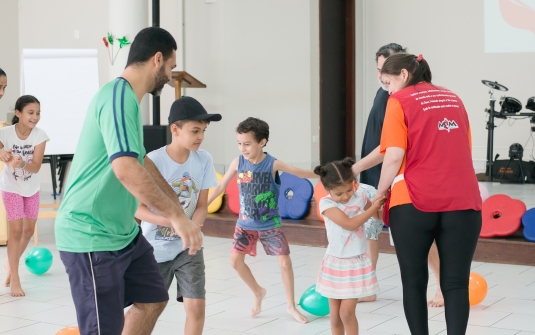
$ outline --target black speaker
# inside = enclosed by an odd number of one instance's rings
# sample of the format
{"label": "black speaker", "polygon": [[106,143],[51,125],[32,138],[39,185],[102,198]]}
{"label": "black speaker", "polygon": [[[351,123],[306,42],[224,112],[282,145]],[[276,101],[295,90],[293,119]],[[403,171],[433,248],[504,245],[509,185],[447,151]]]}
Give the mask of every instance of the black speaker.
{"label": "black speaker", "polygon": [[515,159],[522,160],[523,154],[523,148],[521,144],[517,143],[513,143],[510,147],[509,152],[509,156],[511,159]]}
{"label": "black speaker", "polygon": [[501,108],[500,113],[516,113],[520,112],[522,108],[522,104],[519,100],[512,97],[502,97],[501,101],[500,102]]}
{"label": "black speaker", "polygon": [[535,96],[529,98],[525,107],[530,110],[535,111]]}
{"label": "black speaker", "polygon": [[143,127],[144,135],[143,133],[144,145],[145,149],[147,153],[160,148],[166,145],[171,143],[171,139],[172,139],[170,130],[169,126],[165,125],[157,125],[159,126],[151,125],[145,125]]}

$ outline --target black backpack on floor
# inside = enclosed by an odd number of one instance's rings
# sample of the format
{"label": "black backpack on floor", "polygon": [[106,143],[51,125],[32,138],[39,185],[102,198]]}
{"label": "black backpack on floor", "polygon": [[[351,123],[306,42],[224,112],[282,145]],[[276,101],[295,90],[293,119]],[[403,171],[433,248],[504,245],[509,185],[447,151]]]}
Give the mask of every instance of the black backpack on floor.
{"label": "black backpack on floor", "polygon": [[[493,164],[493,178],[501,181],[499,182],[522,183],[535,183],[535,161],[529,161],[529,162],[518,160],[495,160]],[[499,154],[495,157],[498,158]]]}

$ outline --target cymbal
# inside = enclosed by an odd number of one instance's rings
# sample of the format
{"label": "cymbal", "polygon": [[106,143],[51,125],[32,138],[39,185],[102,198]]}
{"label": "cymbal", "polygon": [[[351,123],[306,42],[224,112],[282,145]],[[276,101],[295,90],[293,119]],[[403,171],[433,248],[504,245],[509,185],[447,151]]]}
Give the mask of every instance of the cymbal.
{"label": "cymbal", "polygon": [[482,79],[482,83],[486,86],[496,90],[503,91],[508,91],[508,88],[502,85],[495,81],[483,80]]}

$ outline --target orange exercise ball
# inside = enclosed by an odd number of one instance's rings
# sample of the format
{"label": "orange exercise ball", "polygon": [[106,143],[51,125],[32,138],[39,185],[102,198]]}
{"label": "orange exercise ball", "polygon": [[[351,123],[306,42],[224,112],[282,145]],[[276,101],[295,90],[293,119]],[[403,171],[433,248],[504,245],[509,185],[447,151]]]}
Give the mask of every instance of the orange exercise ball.
{"label": "orange exercise ball", "polygon": [[73,327],[68,327],[61,330],[57,333],[55,334],[58,335],[80,335],[79,328],[75,326],[71,326]]}
{"label": "orange exercise ball", "polygon": [[482,302],[485,298],[488,290],[488,286],[486,280],[480,275],[474,272],[470,272],[469,285],[469,298],[470,306],[476,305]]}
{"label": "orange exercise ball", "polygon": [[314,198],[316,205],[316,212],[317,216],[320,220],[324,221],[319,208],[320,199],[329,194],[324,188],[322,183],[318,182],[315,187],[314,190]]}

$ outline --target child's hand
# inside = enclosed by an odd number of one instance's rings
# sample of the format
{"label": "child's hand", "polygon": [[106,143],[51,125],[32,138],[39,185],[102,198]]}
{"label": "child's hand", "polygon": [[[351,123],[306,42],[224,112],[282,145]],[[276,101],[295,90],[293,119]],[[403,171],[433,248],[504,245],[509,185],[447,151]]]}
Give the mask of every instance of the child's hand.
{"label": "child's hand", "polygon": [[7,151],[0,149],[0,160],[6,163],[8,163],[13,157],[12,153],[12,149],[10,149]]}
{"label": "child's hand", "polygon": [[388,197],[389,190],[383,192],[377,191],[372,201],[372,203],[376,201],[376,200],[381,198],[384,197],[385,197],[386,200],[387,195]]}
{"label": "child's hand", "polygon": [[381,210],[386,201],[386,197],[385,196],[381,196],[376,199],[374,199],[374,200],[371,207],[378,211]]}
{"label": "child's hand", "polygon": [[21,156],[13,156],[12,161],[11,160],[10,165],[14,168],[21,168],[23,167],[25,163],[22,158]]}

